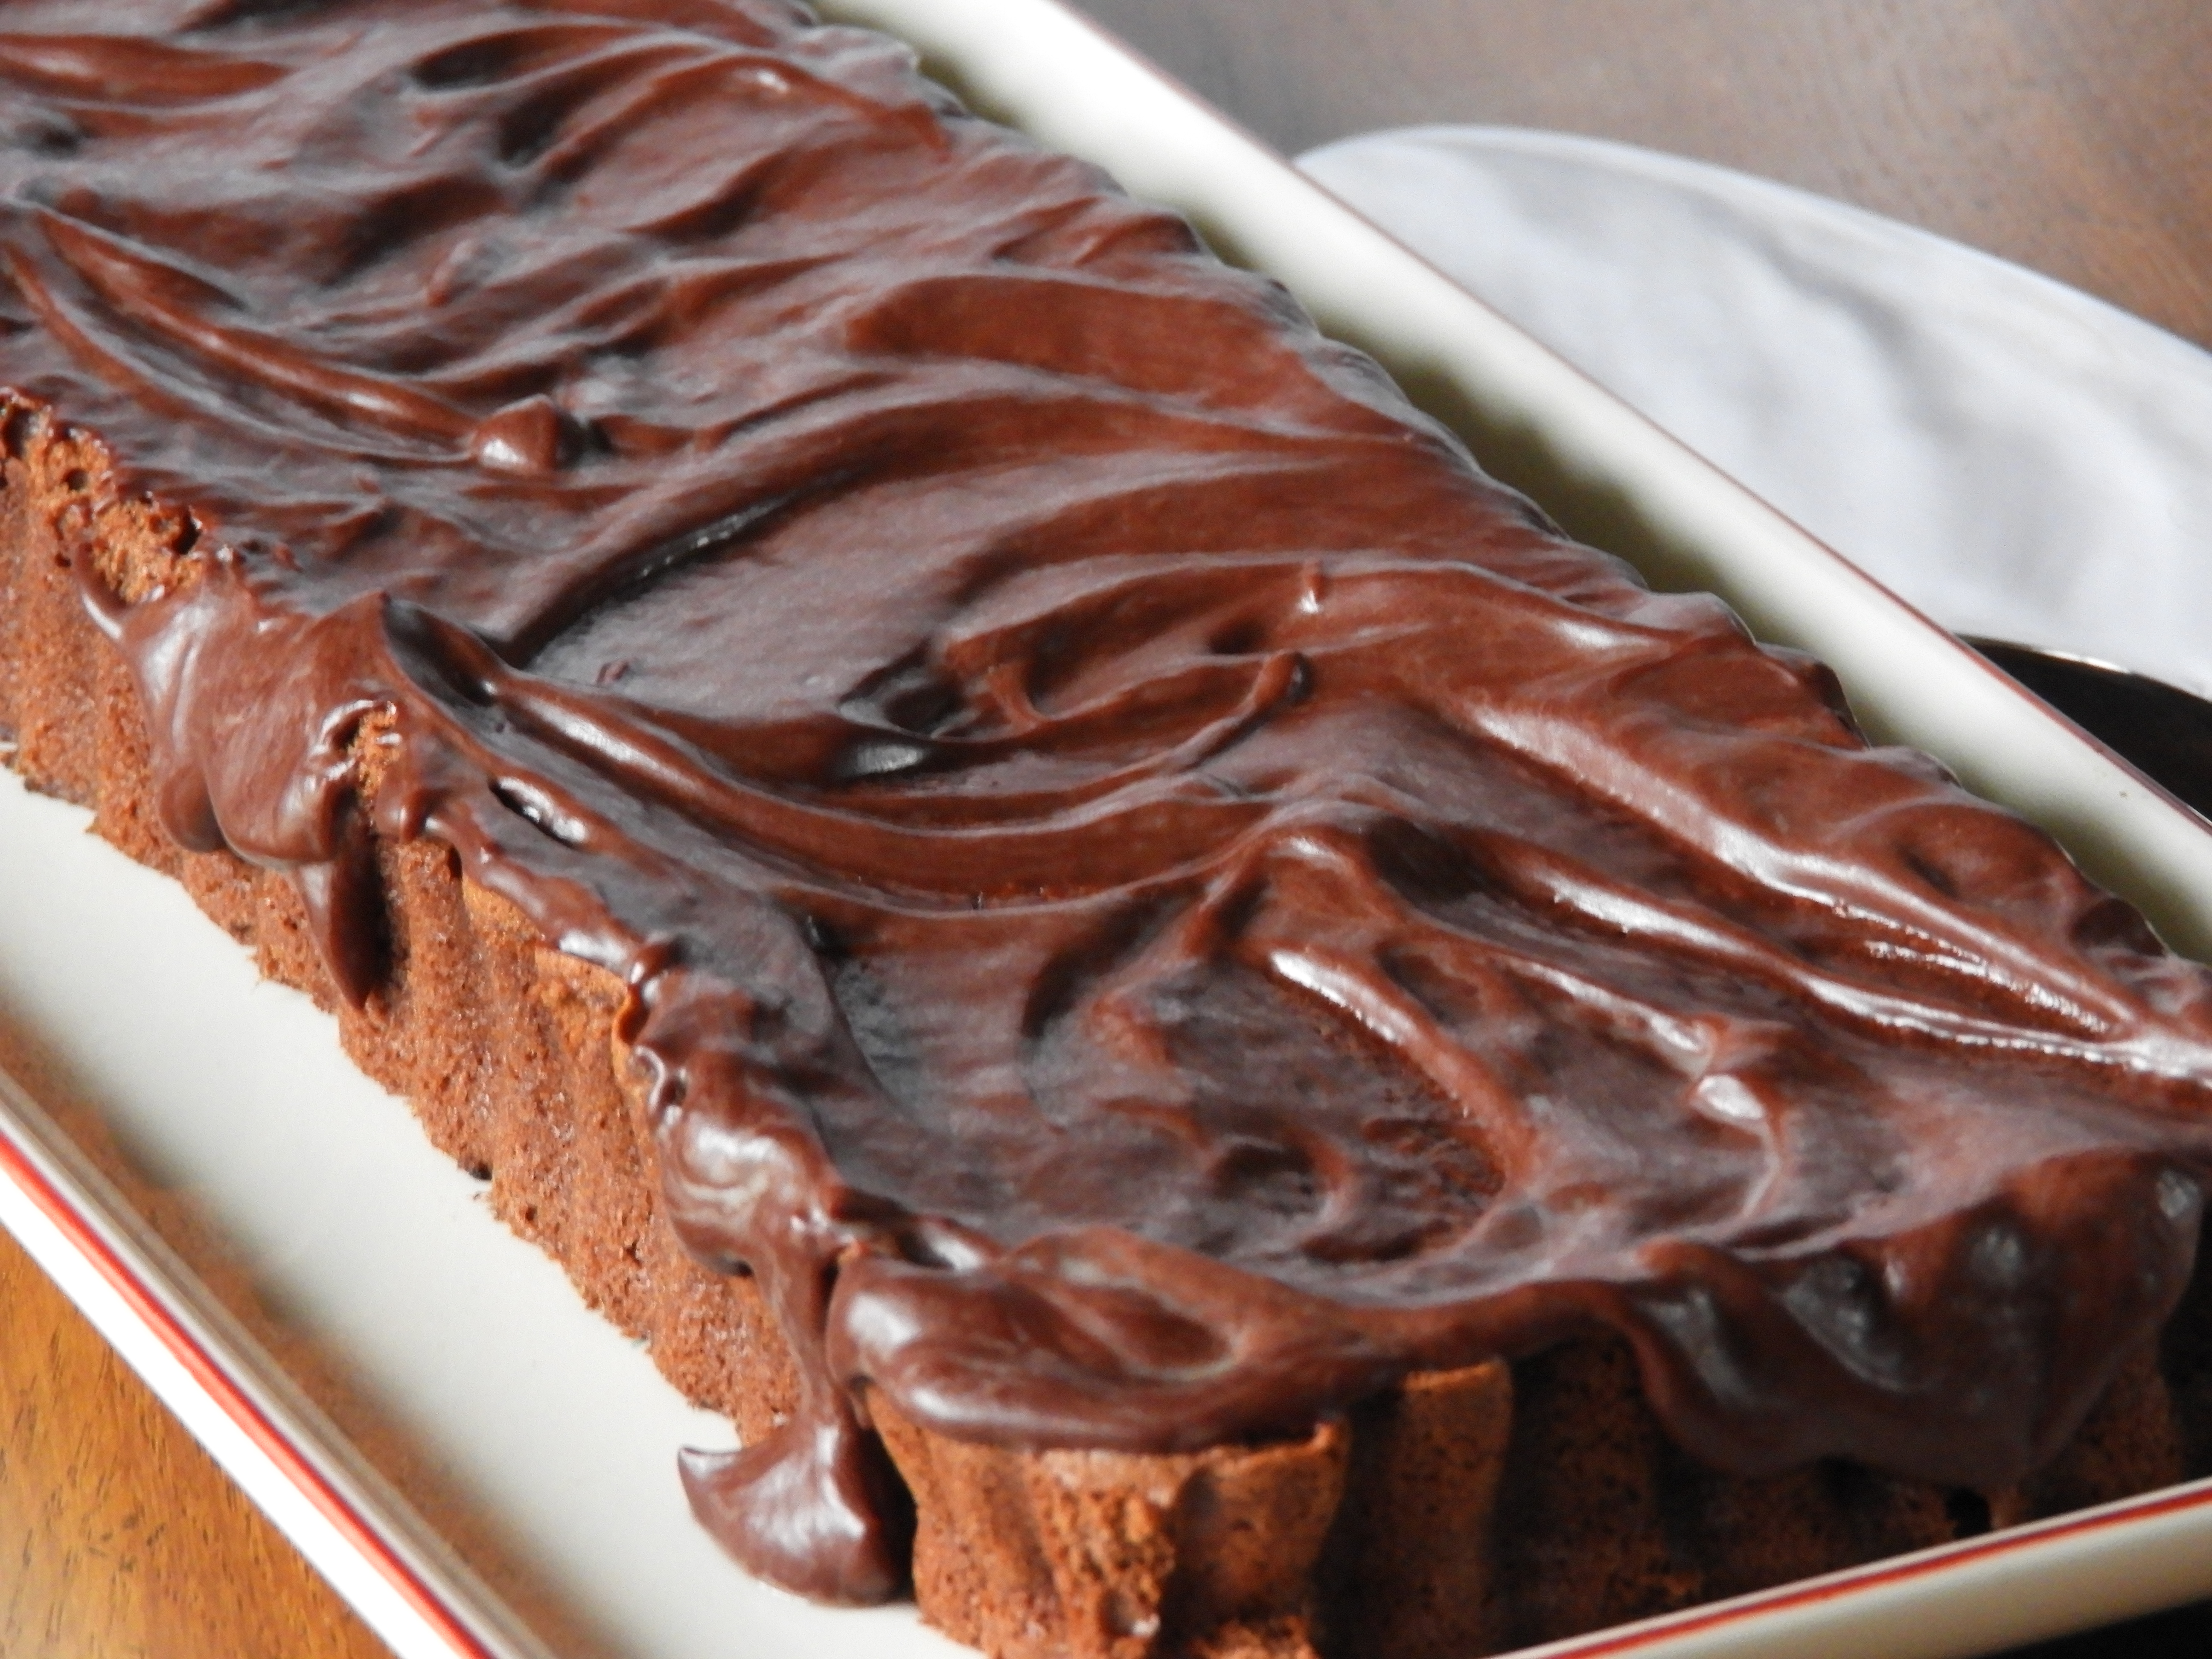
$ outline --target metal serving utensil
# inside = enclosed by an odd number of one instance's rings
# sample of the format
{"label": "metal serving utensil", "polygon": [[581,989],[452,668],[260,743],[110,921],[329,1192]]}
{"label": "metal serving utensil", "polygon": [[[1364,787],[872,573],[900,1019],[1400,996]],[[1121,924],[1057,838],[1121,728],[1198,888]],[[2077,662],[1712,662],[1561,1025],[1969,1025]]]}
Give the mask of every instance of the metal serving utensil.
{"label": "metal serving utensil", "polygon": [[1969,645],[2203,815],[2212,819],[2212,702],[2159,680],[2081,655],[1978,637],[1963,636]]}

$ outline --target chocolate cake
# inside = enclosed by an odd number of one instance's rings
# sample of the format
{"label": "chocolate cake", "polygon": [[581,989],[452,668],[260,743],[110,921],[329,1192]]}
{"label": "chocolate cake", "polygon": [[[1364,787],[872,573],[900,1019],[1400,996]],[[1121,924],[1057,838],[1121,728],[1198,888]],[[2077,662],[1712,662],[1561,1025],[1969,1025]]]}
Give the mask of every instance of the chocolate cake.
{"label": "chocolate cake", "polygon": [[1000,1655],[1458,1655],[1581,1630],[2166,1482],[2206,1465],[2206,1330],[2190,1290],[2212,1141],[2209,985],[2027,823],[1969,797],[1925,757],[1867,746],[1824,669],[1753,641],[1716,599],[1652,592],[1616,560],[1571,544],[1267,282],[1216,264],[1180,221],[962,111],[894,45],[766,0],[36,3],[0,34],[0,378],[5,394],[0,715],[32,785],[68,797],[337,1015],[348,1047],[693,1399],[732,1416],[746,1449],[684,1462],[694,1510],[748,1567],[823,1600],[917,1595],[936,1623]]}

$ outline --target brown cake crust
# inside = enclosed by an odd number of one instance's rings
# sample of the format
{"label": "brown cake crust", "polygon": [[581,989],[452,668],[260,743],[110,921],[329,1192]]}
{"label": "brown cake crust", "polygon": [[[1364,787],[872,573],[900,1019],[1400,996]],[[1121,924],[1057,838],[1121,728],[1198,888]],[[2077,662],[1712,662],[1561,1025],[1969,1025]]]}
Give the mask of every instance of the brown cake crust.
{"label": "brown cake crust", "polygon": [[[1964,1495],[1832,1462],[1762,1480],[1707,1470],[1671,1443],[1643,1400],[1633,1361],[1617,1339],[1584,1340],[1516,1361],[1421,1375],[1297,1441],[1171,1455],[1008,1449],[955,1440],[908,1422],[877,1395],[863,1400],[917,1506],[914,1587],[926,1616],[956,1637],[1006,1656],[1342,1656],[1344,1659],[1438,1659],[1556,1638],[1942,1541],[1993,1520],[2001,1524],[2146,1490],[2201,1470],[2212,1442],[2212,1355],[2200,1285],[2154,1352],[2134,1356],[2062,1455],[2018,1491]],[[100,581],[128,599],[190,576],[182,514],[100,489],[105,449],[27,404],[9,404],[0,523],[0,727],[15,734],[13,764],[32,787],[93,808],[95,830],[120,849],[181,881],[206,913],[256,952],[264,974],[307,991],[337,1018],[346,1049],[370,1076],[410,1100],[432,1139],[463,1165],[488,1175],[496,1213],[561,1261],[586,1301],[649,1346],[671,1382],[757,1442],[793,1410],[794,1370],[752,1281],[710,1273],[686,1254],[661,1212],[638,1075],[615,1030],[626,992],[610,974],[549,948],[508,902],[464,879],[454,853],[433,839],[377,842],[374,860],[391,925],[389,976],[360,1007],[337,995],[291,881],[225,853],[185,853],[159,829],[150,800],[143,720],[127,671],[87,617],[70,549],[88,546]],[[380,733],[372,722],[355,739],[373,792]]]}

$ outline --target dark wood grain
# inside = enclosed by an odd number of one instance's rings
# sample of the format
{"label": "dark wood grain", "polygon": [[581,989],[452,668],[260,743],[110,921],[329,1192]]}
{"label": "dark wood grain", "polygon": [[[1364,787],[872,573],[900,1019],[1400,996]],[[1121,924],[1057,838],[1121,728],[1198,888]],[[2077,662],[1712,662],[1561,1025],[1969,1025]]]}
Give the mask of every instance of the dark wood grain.
{"label": "dark wood grain", "polygon": [[388,1652],[48,1281],[13,1239],[0,1232],[0,1654],[9,1659],[376,1659]]}
{"label": "dark wood grain", "polygon": [[[1772,0],[1076,0],[1286,153],[1373,127],[1455,120],[1552,127],[1642,143],[1778,179],[1919,224],[2073,283],[2203,344],[2212,345],[2212,9],[2203,0],[1882,0],[1780,4]],[[143,1655],[174,1659],[363,1659],[383,1650],[4,1237],[0,1237],[0,1655],[33,1659]],[[2198,1608],[2031,1650],[2037,1659],[2197,1659],[2212,1651],[2212,1611]]]}

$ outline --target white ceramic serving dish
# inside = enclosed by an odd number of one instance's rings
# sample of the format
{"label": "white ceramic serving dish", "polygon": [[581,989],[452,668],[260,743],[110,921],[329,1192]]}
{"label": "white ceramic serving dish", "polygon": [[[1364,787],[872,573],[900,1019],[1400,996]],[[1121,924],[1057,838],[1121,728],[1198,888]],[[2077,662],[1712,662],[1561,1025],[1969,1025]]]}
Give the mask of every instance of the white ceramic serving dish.
{"label": "white ceramic serving dish", "polygon": [[[634,1655],[639,1659],[912,1659],[959,1653],[905,1610],[823,1611],[746,1580],[689,1521],[673,1471],[678,1445],[726,1443],[727,1425],[688,1410],[635,1349],[580,1304],[556,1269],[483,1212],[473,1184],[423,1143],[406,1111],[356,1074],[306,1000],[256,979],[251,962],[174,887],[82,834],[83,814],[27,793],[0,782],[0,1012],[42,1060],[53,1116],[0,1086],[1,1220],[378,1632],[403,1656]],[[1134,191],[1188,210],[1224,251],[1280,276],[1334,331],[1375,351],[1491,461],[1587,538],[1636,558],[1659,583],[1717,588],[1768,637],[1815,650],[1837,666],[1871,728],[1936,752],[1977,787],[2042,820],[2185,950],[2212,950],[2212,841],[2185,811],[1900,603],[1510,326],[1055,0],[840,0],[825,11],[902,33],[981,107],[1109,167]],[[1550,1653],[1675,1656],[1965,1655],[2212,1594],[2212,1483],[1558,1645]]]}

